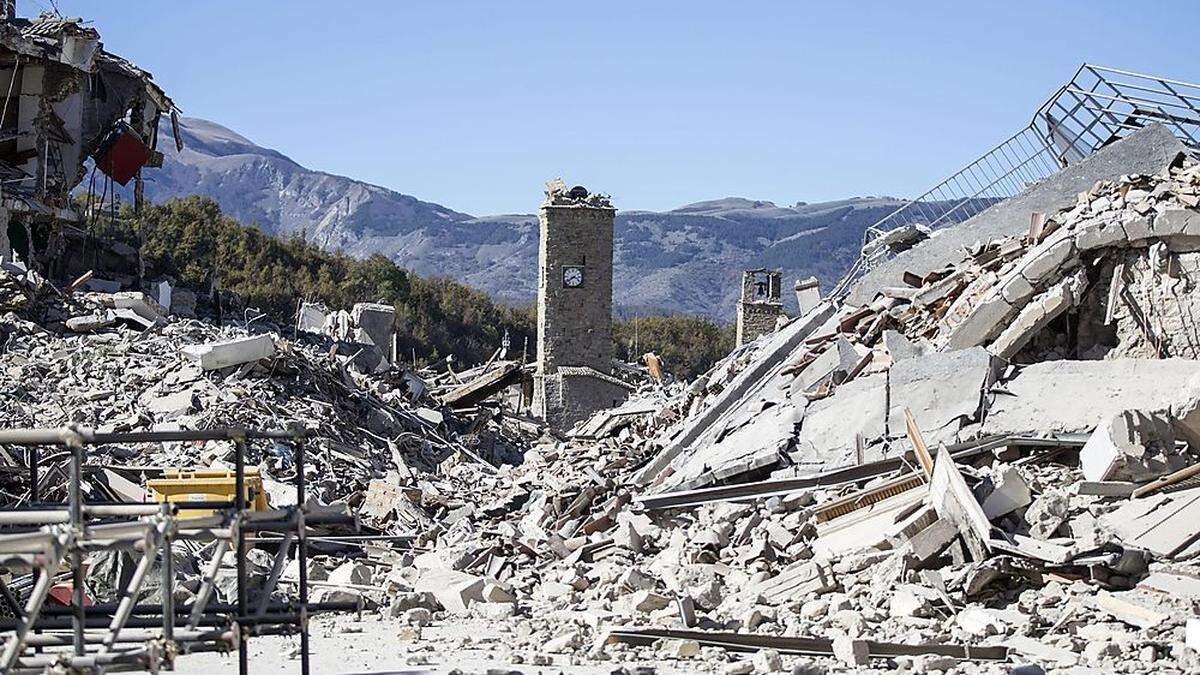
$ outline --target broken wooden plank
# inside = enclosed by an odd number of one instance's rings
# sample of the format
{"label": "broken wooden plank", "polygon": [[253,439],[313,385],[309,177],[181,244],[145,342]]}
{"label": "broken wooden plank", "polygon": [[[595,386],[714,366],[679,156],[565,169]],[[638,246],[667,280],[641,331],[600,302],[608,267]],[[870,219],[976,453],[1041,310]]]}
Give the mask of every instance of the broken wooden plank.
{"label": "broken wooden plank", "polygon": [[1200,474],[1200,463],[1198,463],[1159,478],[1132,491],[1132,498],[1139,498],[1153,493],[1166,487],[1182,482]]}
{"label": "broken wooden plank", "polygon": [[63,291],[63,295],[70,296],[87,283],[93,278],[94,270],[89,270],[83,274],[68,285]]}
{"label": "broken wooden plank", "polygon": [[1111,278],[1109,292],[1107,298],[1105,313],[1104,325],[1108,326],[1112,323],[1118,299],[1123,288],[1123,277],[1125,265],[1123,259],[1114,266],[1113,274]]}
{"label": "broken wooden plank", "polygon": [[465,408],[473,406],[498,393],[507,387],[519,381],[521,376],[521,365],[516,362],[507,362],[455,389],[442,397],[442,403],[452,408]]}
{"label": "broken wooden plank", "polygon": [[919,428],[910,409],[906,407],[904,411],[907,436],[914,449],[918,460],[927,478],[932,477],[934,463],[922,436]]}
{"label": "broken wooden plank", "polygon": [[1046,221],[1046,215],[1042,212],[1036,211],[1031,213],[1030,225],[1028,233],[1028,240],[1031,245],[1035,245],[1041,241],[1044,233]]}
{"label": "broken wooden plank", "polygon": [[[761,634],[655,628],[621,627],[609,630],[605,642],[621,642],[637,645],[649,645],[660,639],[694,640],[705,646],[717,646],[729,651],[752,652],[764,649],[773,649],[781,653],[801,655],[818,656],[833,654],[833,640],[826,638],[790,637]],[[936,655],[959,659],[982,660],[1005,660],[1008,656],[1008,648],[1001,646],[982,646],[948,643],[943,641],[915,644],[885,642],[866,640],[870,657],[877,658],[889,658],[899,656]]]}

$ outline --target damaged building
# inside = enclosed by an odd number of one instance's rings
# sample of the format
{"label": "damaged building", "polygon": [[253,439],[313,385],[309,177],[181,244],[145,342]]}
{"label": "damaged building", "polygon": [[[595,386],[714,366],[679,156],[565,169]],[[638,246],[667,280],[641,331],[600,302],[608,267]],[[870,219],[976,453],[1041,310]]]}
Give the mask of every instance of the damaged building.
{"label": "damaged building", "polygon": [[546,197],[539,211],[539,259],[537,313],[537,358],[532,405],[533,413],[557,429],[566,429],[597,411],[616,406],[624,401],[632,387],[612,374],[613,225],[615,212],[608,197],[577,186],[568,189],[560,179],[547,183]]}
{"label": "damaged building", "polygon": [[[957,174],[870,229],[858,263],[824,297],[813,279],[795,283],[800,314],[782,314],[780,273],[754,269],[745,276],[739,345],[690,384],[647,379],[635,387],[611,376],[612,206],[608,197],[552,180],[540,216],[538,361],[532,372],[533,417],[505,389],[530,381],[504,346],[478,367],[406,369],[396,362],[387,307],[364,303],[347,312],[302,304],[295,326],[234,317],[222,324],[177,315],[156,299],[130,292],[27,293],[68,319],[50,322],[27,301],[4,316],[0,365],[20,387],[0,388],[0,458],[6,522],[28,527],[0,532],[1,667],[11,672],[84,671],[98,664],[143,668],[250,670],[247,640],[267,645],[256,658],[307,672],[318,649],[342,649],[324,662],[403,669],[501,667],[507,672],[819,673],[852,671],[1038,673],[1200,672],[1200,333],[1195,322],[1200,254],[1200,182],[1198,86],[1086,65],[1037,115],[1027,132],[1038,142],[978,188],[957,188]],[[4,269],[0,288],[49,283]],[[120,323],[94,318],[124,310]]]}
{"label": "damaged building", "polygon": [[114,182],[123,186],[133,181],[135,196],[140,200],[143,168],[161,165],[162,155],[155,149],[158,125],[165,114],[174,120],[175,106],[147,72],[105,49],[97,31],[80,19],[47,14],[31,19],[16,17],[14,1],[0,5],[0,87],[5,93],[0,132],[0,218],[7,226],[0,229],[0,255],[11,260],[13,256],[55,278],[74,278],[90,269],[118,270],[131,280],[139,280],[136,249],[123,242],[100,247],[86,220],[93,217],[72,200],[73,191],[86,180],[90,166],[102,174],[98,184],[94,174],[91,187],[112,196]]}

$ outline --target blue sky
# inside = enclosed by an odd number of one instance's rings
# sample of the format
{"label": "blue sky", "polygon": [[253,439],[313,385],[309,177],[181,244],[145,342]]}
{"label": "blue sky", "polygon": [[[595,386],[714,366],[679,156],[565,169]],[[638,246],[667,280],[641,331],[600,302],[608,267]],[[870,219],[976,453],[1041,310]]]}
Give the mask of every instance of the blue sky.
{"label": "blue sky", "polygon": [[[1200,82],[1194,35],[1200,20],[1200,2],[833,2],[819,3],[758,1],[600,2],[221,0],[56,0],[61,12],[93,19],[109,48],[153,72],[186,114],[215,120],[310,167],[362,179],[475,215],[530,211],[540,202],[542,181],[555,175],[612,194],[619,208],[668,209],[693,201],[737,195],[787,204],[875,194],[914,196],[1027,123],[1034,109],[1084,61]],[[21,13],[36,13],[51,0],[18,0]]]}

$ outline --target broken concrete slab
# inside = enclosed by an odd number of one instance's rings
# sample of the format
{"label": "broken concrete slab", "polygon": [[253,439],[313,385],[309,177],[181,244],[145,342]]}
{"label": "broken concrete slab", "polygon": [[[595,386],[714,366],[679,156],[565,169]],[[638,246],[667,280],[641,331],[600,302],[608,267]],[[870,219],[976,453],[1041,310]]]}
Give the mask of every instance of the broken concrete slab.
{"label": "broken concrete slab", "polygon": [[959,350],[983,345],[995,337],[1006,325],[1006,321],[1015,309],[1000,295],[994,295],[985,299],[973,307],[968,315],[950,328],[946,346],[947,350]]}
{"label": "broken concrete slab", "polygon": [[947,518],[938,518],[935,522],[922,530],[908,541],[903,549],[907,567],[911,569],[922,569],[936,557],[942,554],[959,535],[959,529],[956,523]]}
{"label": "broken concrete slab", "polygon": [[1166,413],[1152,413],[1135,410],[1127,410],[1100,424],[1080,451],[1080,463],[1085,479],[1092,481],[1118,481],[1143,482],[1181,468],[1184,462],[1175,450],[1175,436],[1172,421]]}
{"label": "broken concrete slab", "polygon": [[197,362],[203,370],[215,370],[268,358],[275,354],[274,340],[267,334],[261,334],[201,345],[184,346],[181,350],[183,355]]}
{"label": "broken concrete slab", "polygon": [[166,310],[153,299],[144,293],[135,291],[126,291],[112,294],[108,300],[109,305],[116,309],[128,309],[144,320],[155,325],[160,325],[166,322]]}
{"label": "broken concrete slab", "polygon": [[850,462],[854,455],[856,440],[860,436],[868,445],[885,437],[887,425],[888,377],[885,372],[859,377],[837,388],[833,395],[808,404],[800,430],[796,437],[796,459],[810,470],[818,464],[833,468]]}
{"label": "broken concrete slab", "polygon": [[1051,237],[1034,248],[1023,258],[1023,264],[1021,268],[1021,275],[1032,285],[1037,286],[1047,280],[1060,268],[1065,266],[1075,254],[1074,239],[1067,230],[1060,230],[1060,234],[1056,237]]}
{"label": "broken concrete slab", "polygon": [[905,432],[905,409],[911,410],[923,437],[931,448],[943,443],[954,443],[962,423],[977,418],[985,392],[999,374],[999,363],[982,347],[933,353],[917,358],[905,359],[892,366],[887,380],[889,393],[888,428],[891,437],[902,437]]}
{"label": "broken concrete slab", "polygon": [[1032,500],[1030,488],[1018,470],[1011,465],[1003,469],[995,482],[992,492],[985,497],[981,507],[989,520],[993,520],[1030,504]]}
{"label": "broken concrete slab", "polygon": [[1135,595],[1128,593],[1116,594],[1101,589],[1092,599],[1095,607],[1120,621],[1144,630],[1154,628],[1168,619],[1169,615],[1148,606],[1143,602],[1139,602],[1135,599]]}
{"label": "broken concrete slab", "polygon": [[1200,536],[1200,487],[1168,493],[1159,493],[1130,501],[1126,504],[1100,517],[1100,523],[1129,546],[1145,549],[1165,558],[1185,558],[1200,551],[1198,544]]}
{"label": "broken concrete slab", "polygon": [[483,592],[486,584],[485,578],[449,569],[427,569],[422,571],[414,586],[416,592],[426,592],[432,594],[443,608],[451,612],[459,612],[468,610],[472,602],[484,602]]}
{"label": "broken concrete slab", "polygon": [[649,483],[708,431],[741,400],[752,391],[762,389],[770,373],[779,371],[784,365],[787,356],[803,345],[803,341],[834,315],[834,304],[826,301],[807,314],[767,337],[760,356],[751,364],[737,375],[718,395],[717,399],[702,412],[689,420],[667,447],[657,454],[636,477],[635,481],[640,484]]}
{"label": "broken concrete slab", "polygon": [[1116,359],[1105,361],[1049,361],[1022,367],[1015,376],[1000,383],[994,390],[982,428],[984,435],[1043,435],[1066,432],[1091,432],[1104,421],[1126,410],[1145,409],[1165,409],[1174,401],[1190,379],[1200,375],[1200,362],[1188,359],[1145,360],[1141,359]]}
{"label": "broken concrete slab", "polygon": [[1073,305],[1076,297],[1074,290],[1076,283],[1073,279],[1067,279],[1055,285],[1024,306],[1017,315],[1000,333],[988,347],[988,351],[1000,358],[1008,360],[1017,354],[1027,343],[1050,323]]}
{"label": "broken concrete slab", "polygon": [[1164,572],[1153,572],[1137,584],[1138,590],[1147,590],[1160,593],[1172,598],[1191,601],[1200,601],[1200,576],[1188,574]]}
{"label": "broken concrete slab", "polygon": [[833,590],[837,586],[832,567],[826,562],[815,560],[797,562],[786,568],[778,574],[763,581],[752,589],[761,604],[776,605],[801,599],[807,596],[820,594]]}
{"label": "broken concrete slab", "polygon": [[891,329],[883,331],[882,342],[891,357],[893,364],[924,354],[926,351],[899,332]]}
{"label": "broken concrete slab", "polygon": [[1126,498],[1130,496],[1138,486],[1138,483],[1119,481],[1080,481],[1073,486],[1075,494],[1087,496],[1096,496]]}

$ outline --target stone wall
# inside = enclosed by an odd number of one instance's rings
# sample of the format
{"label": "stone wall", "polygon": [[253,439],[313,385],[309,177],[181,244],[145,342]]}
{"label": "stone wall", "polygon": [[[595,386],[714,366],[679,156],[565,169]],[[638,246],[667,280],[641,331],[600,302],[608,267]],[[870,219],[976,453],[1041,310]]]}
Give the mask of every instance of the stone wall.
{"label": "stone wall", "polygon": [[739,301],[737,308],[736,340],[738,347],[763,335],[772,333],[776,330],[778,319],[784,315],[782,303],[748,302]]}
{"label": "stone wall", "polygon": [[[540,237],[539,245],[538,314],[538,373],[553,373],[560,366],[587,366],[604,373],[610,372],[612,348],[613,220],[616,209],[585,206],[543,206],[539,213]],[[564,266],[582,266],[583,282],[580,288],[566,288],[563,281]]]}
{"label": "stone wall", "polygon": [[618,406],[627,398],[630,388],[611,378],[578,372],[579,369],[568,368],[565,372],[536,376],[542,390],[542,408],[534,408],[553,429],[567,429],[598,411]]}
{"label": "stone wall", "polygon": [[[1079,312],[1078,337],[1082,358],[1144,358],[1148,359],[1177,357],[1200,359],[1200,294],[1196,291],[1200,278],[1200,251],[1166,252],[1156,256],[1152,247],[1119,251],[1105,259],[1097,271],[1095,284],[1090,288]],[[1105,325],[1110,297],[1114,300],[1109,324]],[[1114,279],[1118,284],[1117,293],[1112,292]]]}

